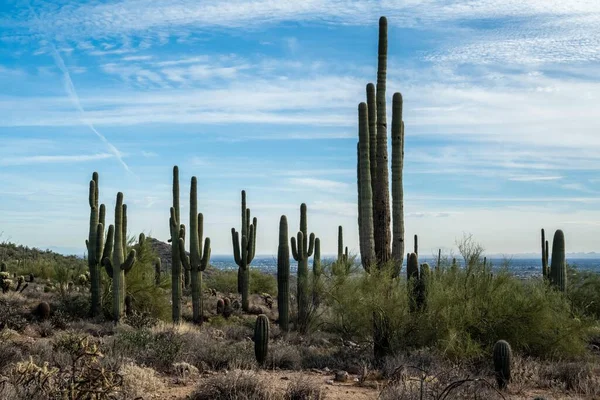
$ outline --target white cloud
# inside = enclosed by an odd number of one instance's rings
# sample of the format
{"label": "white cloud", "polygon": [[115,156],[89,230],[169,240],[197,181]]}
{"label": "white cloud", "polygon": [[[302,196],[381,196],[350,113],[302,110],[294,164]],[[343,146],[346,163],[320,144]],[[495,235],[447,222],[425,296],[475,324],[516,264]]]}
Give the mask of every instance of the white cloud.
{"label": "white cloud", "polygon": [[519,176],[511,176],[509,179],[510,181],[525,182],[551,181],[559,180],[563,178],[562,176],[547,176],[525,175],[521,175]]}
{"label": "white cloud", "polygon": [[98,153],[100,154],[82,155],[44,155],[32,156],[10,157],[4,157],[0,158],[0,165],[6,166],[10,166],[34,164],[59,163],[76,163],[101,160],[114,157],[114,155],[109,153]]}
{"label": "white cloud", "polygon": [[329,192],[346,192],[350,189],[350,185],[346,183],[330,180],[325,179],[307,178],[290,178],[289,181],[290,185],[298,187],[298,189],[306,190],[307,189],[314,189],[321,190]]}

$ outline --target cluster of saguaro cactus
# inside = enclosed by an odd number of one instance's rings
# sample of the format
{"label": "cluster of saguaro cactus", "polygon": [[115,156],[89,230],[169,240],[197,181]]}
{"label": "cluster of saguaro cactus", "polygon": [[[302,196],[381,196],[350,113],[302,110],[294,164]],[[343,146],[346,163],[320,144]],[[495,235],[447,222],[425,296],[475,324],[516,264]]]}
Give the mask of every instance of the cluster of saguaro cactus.
{"label": "cluster of saguaro cactus", "polygon": [[279,232],[279,240],[277,262],[278,308],[279,320],[279,325],[282,331],[287,332],[289,329],[289,301],[290,297],[289,290],[290,260],[290,253],[288,241],[288,225],[286,216],[282,215],[280,219]]}
{"label": "cluster of saguaro cactus", "polygon": [[305,203],[302,203],[300,209],[300,229],[297,235],[297,240],[292,235],[291,242],[292,255],[298,263],[297,282],[298,324],[298,328],[302,333],[308,328],[309,307],[308,269],[308,260],[312,255],[314,250],[315,238],[314,232],[308,235],[307,222],[307,208]]}
{"label": "cluster of saguaro cactus", "polygon": [[[125,258],[125,254],[127,249],[127,208],[123,201],[123,193],[119,192],[117,198],[115,209],[115,224],[109,226],[107,238],[102,263],[107,273],[112,279],[113,309],[113,318],[115,322],[119,322],[124,312],[125,292],[125,276],[132,268],[136,260],[136,252],[133,248]],[[104,237],[98,234],[96,240],[100,243]]]}
{"label": "cluster of saguaro cactus", "polygon": [[170,221],[169,219],[172,264],[171,267],[172,289],[172,315],[173,323],[179,324],[181,320],[181,307],[182,285],[182,264],[179,251],[180,237],[185,237],[185,228],[180,222],[179,180],[179,171],[177,166],[173,167],[173,185],[172,189],[173,195],[173,204],[170,209]]}
{"label": "cluster of saguaro cactus", "polygon": [[511,372],[512,352],[510,344],[504,340],[498,340],[493,347],[493,359],[496,378],[499,388],[504,389],[506,388],[511,379]]}
{"label": "cluster of saguaro cactus", "polygon": [[241,215],[242,219],[241,238],[240,244],[240,234],[233,228],[231,228],[234,258],[238,268],[238,290],[242,296],[242,308],[246,313],[249,309],[249,291],[250,265],[255,256],[256,240],[257,218],[255,217],[250,224],[251,213],[250,209],[246,207],[246,193],[242,189],[241,196],[242,194]]}
{"label": "cluster of saguaro cactus", "polygon": [[359,230],[361,261],[367,272],[372,265],[383,266],[391,257],[395,264],[401,265],[404,253],[404,225],[402,171],[403,167],[404,125],[402,119],[402,95],[398,93],[393,94],[391,135],[392,139],[392,160],[391,164],[392,184],[393,243],[391,238],[390,221],[387,138],[386,99],[387,53],[387,18],[381,17],[379,21],[379,33],[377,83],[376,89],[372,82],[367,85],[367,103],[359,103],[358,181],[359,205]]}
{"label": "cluster of saguaro cactus", "polygon": [[97,172],[94,172],[89,184],[89,199],[90,211],[89,234],[86,244],[88,255],[88,263],[90,275],[91,304],[91,308],[90,312],[92,316],[100,315],[102,306],[101,291],[101,266],[104,249],[104,231],[106,210],[104,204],[99,204],[99,177]]}
{"label": "cluster of saguaro cactus", "polygon": [[256,320],[254,334],[254,342],[255,356],[258,364],[263,365],[267,359],[268,352],[269,336],[269,321],[267,316],[261,313]]}
{"label": "cluster of saguaro cactus", "polygon": [[185,270],[191,272],[190,280],[192,293],[193,322],[201,324],[203,321],[203,307],[201,291],[202,283],[202,272],[205,270],[209,263],[211,251],[210,244],[210,238],[206,238],[202,247],[203,227],[203,213],[198,213],[197,198],[197,177],[191,177],[190,202],[190,230],[189,234],[190,240],[190,256],[188,257],[185,252],[185,247],[184,238],[179,237],[179,245],[180,257],[185,267]]}
{"label": "cluster of saguaro cactus", "polygon": [[[394,93],[392,105],[391,147],[392,225],[393,239],[390,230],[389,183],[388,166],[386,101],[387,49],[387,34],[388,26],[386,17],[380,17],[379,24],[377,87],[370,83],[366,86],[367,103],[361,102],[358,107],[359,127],[359,139],[357,147],[357,171],[359,231],[361,262],[367,272],[372,266],[383,267],[392,258],[394,265],[394,276],[399,275],[404,255],[404,222],[402,173],[404,160],[404,124],[402,120],[403,99],[401,93]],[[389,338],[386,333],[387,322],[384,316],[374,316],[374,351],[376,359],[381,359],[389,353]]]}
{"label": "cluster of saguaro cactus", "polygon": [[567,271],[566,264],[565,241],[564,232],[560,229],[555,232],[553,240],[551,264],[549,274],[550,283],[562,292],[566,292],[567,288]]}

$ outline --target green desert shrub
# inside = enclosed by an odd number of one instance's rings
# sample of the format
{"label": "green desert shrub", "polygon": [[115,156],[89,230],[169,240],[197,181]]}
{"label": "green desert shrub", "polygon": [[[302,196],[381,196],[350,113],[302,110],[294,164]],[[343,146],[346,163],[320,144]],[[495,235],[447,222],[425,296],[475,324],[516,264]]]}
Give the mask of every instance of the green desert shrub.
{"label": "green desert shrub", "polygon": [[[217,292],[225,294],[232,293],[237,293],[237,283],[238,275],[237,270],[216,271],[209,276],[205,277],[204,282],[207,288],[215,289]],[[249,290],[251,294],[258,293],[256,294],[268,293],[275,297],[277,293],[277,284],[275,276],[261,271],[251,266],[250,275]]]}
{"label": "green desert shrub", "polygon": [[594,318],[600,321],[600,274],[595,272],[578,270],[576,267],[568,267],[568,284],[567,295],[576,311]]}
{"label": "green desert shrub", "polygon": [[216,271],[208,277],[208,275],[204,278],[204,282],[208,288],[215,289],[217,292],[225,294],[232,293],[237,293],[237,268],[236,270]]}
{"label": "green desert shrub", "polygon": [[255,268],[251,268],[250,273],[250,280],[249,287],[250,293],[255,293],[259,294],[266,293],[270,294],[273,296],[277,296],[277,285],[276,276],[274,275],[262,272]]}
{"label": "green desert shrub", "polygon": [[570,303],[567,298],[540,280],[523,280],[511,275],[507,269],[492,273],[480,263],[472,265],[469,269],[445,267],[433,272],[428,280],[426,308],[410,313],[409,306],[409,289],[405,278],[392,279],[391,268],[330,279],[328,302],[332,310],[324,317],[323,326],[347,339],[359,343],[372,340],[374,312],[386,317],[392,350],[428,348],[436,349],[450,359],[462,359],[482,357],[489,353],[494,343],[500,339],[507,340],[516,352],[527,355],[551,358],[573,358],[585,352],[587,335],[590,324],[587,319],[574,317]]}
{"label": "green desert shrub", "polygon": [[[152,249],[149,239],[145,241],[143,246],[140,247],[139,243],[133,244],[134,239],[130,238],[128,247],[136,249],[136,262],[132,269],[126,275],[126,293],[132,297],[133,311],[138,315],[131,320],[134,321],[139,321],[141,316],[144,323],[153,319],[159,319],[167,322],[171,317],[171,307],[169,302],[170,296],[168,292],[171,283],[170,279],[163,279],[158,287],[155,284],[155,273],[154,264],[158,254]],[[110,279],[106,273],[102,270],[103,286],[103,309],[106,317],[110,317],[112,310],[112,287]]]}

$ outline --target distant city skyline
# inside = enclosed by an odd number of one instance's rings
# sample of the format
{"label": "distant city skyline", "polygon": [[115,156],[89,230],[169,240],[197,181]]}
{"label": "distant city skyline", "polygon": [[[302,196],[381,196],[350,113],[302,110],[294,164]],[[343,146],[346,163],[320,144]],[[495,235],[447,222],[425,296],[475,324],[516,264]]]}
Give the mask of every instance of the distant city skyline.
{"label": "distant city skyline", "polygon": [[412,235],[418,234],[422,254],[433,254],[439,248],[458,254],[455,243],[467,232],[491,254],[537,253],[542,227],[549,241],[558,227],[565,232],[567,253],[600,251],[600,75],[600,2],[560,2],[556,0],[474,0],[460,4],[447,0],[415,0],[408,2],[313,1],[275,2],[264,0],[208,1],[92,0],[79,2],[8,0],[0,6],[0,231],[3,239],[38,248],[73,249],[73,254],[83,254],[88,230],[88,184],[94,170],[100,173],[100,201],[107,205],[107,222],[112,221],[116,192],[123,191],[128,206],[130,235],[145,233],[167,241],[173,164],[180,167],[182,219],[187,226],[190,177],[198,176],[199,209],[205,216],[204,234],[211,237],[213,254],[231,254],[231,228],[240,226],[240,191],[245,188],[253,215],[258,217],[257,254],[276,254],[279,216],[288,215],[290,237],[298,231],[300,203],[308,205],[308,228],[321,238],[323,254],[336,253],[338,224],[343,226],[349,251],[358,254],[356,188],[357,105],[365,99],[365,85],[376,80],[378,17],[386,14],[389,23],[388,108],[394,91],[403,92],[406,133],[404,180],[407,249],[412,248]]}

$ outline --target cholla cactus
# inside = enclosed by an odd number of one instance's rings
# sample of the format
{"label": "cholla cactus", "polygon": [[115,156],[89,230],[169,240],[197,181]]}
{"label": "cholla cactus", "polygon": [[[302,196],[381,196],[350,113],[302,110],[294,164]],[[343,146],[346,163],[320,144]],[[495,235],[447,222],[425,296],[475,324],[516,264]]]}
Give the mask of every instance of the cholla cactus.
{"label": "cholla cactus", "polygon": [[79,275],[77,280],[79,285],[84,286],[86,286],[88,283],[88,279],[86,275],[84,274],[80,274],[82,275]]}

